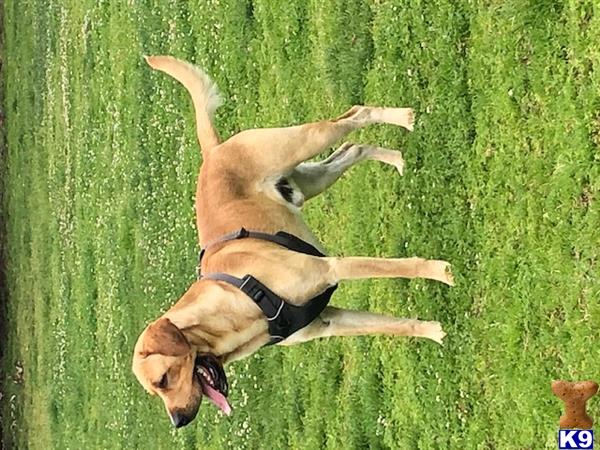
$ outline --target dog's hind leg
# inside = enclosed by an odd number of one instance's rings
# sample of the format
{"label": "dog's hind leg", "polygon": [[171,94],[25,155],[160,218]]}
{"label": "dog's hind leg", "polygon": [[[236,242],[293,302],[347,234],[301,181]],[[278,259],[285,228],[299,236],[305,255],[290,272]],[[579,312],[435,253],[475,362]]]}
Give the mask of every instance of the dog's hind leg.
{"label": "dog's hind leg", "polygon": [[316,196],[328,188],[348,169],[355,164],[364,160],[377,160],[394,166],[402,176],[403,173],[404,163],[401,152],[368,145],[362,145],[349,143],[345,143],[326,159],[322,161],[313,163],[302,163],[295,168],[291,176],[292,179],[302,192],[306,200]]}
{"label": "dog's hind leg", "polygon": [[230,138],[226,144],[236,147],[238,160],[243,160],[245,165],[252,167],[258,177],[262,178],[271,176],[288,175],[301,163],[321,153],[347,134],[356,129],[373,123],[385,123],[397,125],[412,131],[414,117],[413,110],[409,108],[394,108],[355,106],[341,116],[335,119],[284,128],[266,128],[245,130]]}
{"label": "dog's hind leg", "polygon": [[337,336],[353,336],[382,334],[387,335],[421,337],[430,339],[440,344],[446,335],[439,322],[431,321],[422,321],[414,319],[399,318],[368,312],[343,309],[328,306],[321,315],[307,326],[293,334],[277,345],[289,346],[309,341],[318,338]]}

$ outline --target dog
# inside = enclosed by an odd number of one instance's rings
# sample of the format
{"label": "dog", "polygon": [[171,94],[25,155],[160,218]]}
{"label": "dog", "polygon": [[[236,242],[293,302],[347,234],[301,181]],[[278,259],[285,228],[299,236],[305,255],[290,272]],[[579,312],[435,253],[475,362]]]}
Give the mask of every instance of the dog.
{"label": "dog", "polygon": [[[194,420],[204,395],[227,415],[231,411],[224,365],[252,354],[274,339],[270,321],[285,308],[294,323],[296,311],[304,311],[312,300],[332,291],[339,281],[369,278],[427,278],[453,286],[453,278],[447,261],[417,258],[325,257],[320,243],[300,216],[302,204],[329,188],[349,167],[363,160],[376,160],[393,166],[402,174],[404,163],[401,152],[375,146],[346,143],[321,162],[306,162],[324,151],[353,130],[375,123],[393,124],[412,131],[414,119],[413,109],[355,106],[335,119],[288,127],[245,130],[222,142],[210,119],[221,101],[215,85],[206,74],[193,65],[169,56],[150,56],[145,59],[152,68],[164,72],[179,81],[191,95],[195,112],[196,130],[203,162],[199,171],[195,204],[199,244],[205,250],[200,266],[203,273],[223,275],[202,278],[194,282],[174,306],[144,329],[135,345],[132,366],[135,376],[148,392],[161,398],[175,427],[184,426]],[[288,336],[278,336],[277,345],[289,346],[324,337],[380,334],[428,338],[440,344],[446,335],[439,322],[400,318],[327,306],[328,297],[309,313],[299,329],[288,328]],[[242,284],[253,279],[272,302],[274,313],[272,318]],[[309,250],[294,249],[269,238],[281,234]]]}

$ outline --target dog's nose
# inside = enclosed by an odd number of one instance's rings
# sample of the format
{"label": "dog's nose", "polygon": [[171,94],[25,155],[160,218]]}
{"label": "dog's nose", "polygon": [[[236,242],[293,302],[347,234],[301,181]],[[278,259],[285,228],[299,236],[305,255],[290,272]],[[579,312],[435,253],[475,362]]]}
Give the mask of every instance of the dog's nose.
{"label": "dog's nose", "polygon": [[189,417],[184,414],[183,414],[178,411],[176,411],[170,414],[171,421],[176,428],[179,428],[186,425],[191,422],[192,418]]}

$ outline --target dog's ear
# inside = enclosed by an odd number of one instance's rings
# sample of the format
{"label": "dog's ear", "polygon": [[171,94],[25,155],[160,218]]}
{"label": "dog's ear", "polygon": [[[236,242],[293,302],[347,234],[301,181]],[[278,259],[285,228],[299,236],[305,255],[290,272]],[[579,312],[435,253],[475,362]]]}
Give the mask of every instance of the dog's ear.
{"label": "dog's ear", "polygon": [[143,341],[143,345],[141,353],[143,357],[153,354],[161,354],[167,356],[181,356],[185,355],[191,350],[191,346],[181,331],[167,318],[162,317],[148,326]]}

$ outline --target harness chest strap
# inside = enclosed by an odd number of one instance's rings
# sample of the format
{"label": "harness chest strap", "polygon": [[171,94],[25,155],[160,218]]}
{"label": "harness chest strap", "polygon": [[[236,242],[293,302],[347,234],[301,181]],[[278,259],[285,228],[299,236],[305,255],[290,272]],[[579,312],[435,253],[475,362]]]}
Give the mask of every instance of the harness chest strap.
{"label": "harness chest strap", "polygon": [[338,285],[331,287],[301,306],[294,305],[284,300],[251,275],[247,275],[240,279],[224,273],[210,273],[203,278],[226,282],[238,288],[254,301],[266,317],[271,338],[269,345],[282,341],[297,331],[311,323],[325,308]]}
{"label": "harness chest strap", "polygon": [[[226,282],[240,289],[258,305],[267,319],[271,340],[268,344],[274,344],[283,340],[310,323],[324,310],[337,287],[336,285],[330,287],[303,305],[297,306],[285,301],[254,277],[248,274],[242,278],[238,278],[225,273],[213,273],[202,275],[199,269],[199,278],[203,278]],[[288,233],[279,232],[275,235],[264,233],[249,231],[242,228],[240,231],[226,235],[216,241],[212,241],[201,251],[199,265],[206,249],[216,243],[248,237],[270,241],[285,247],[290,250],[321,257],[326,256],[310,244]]]}

